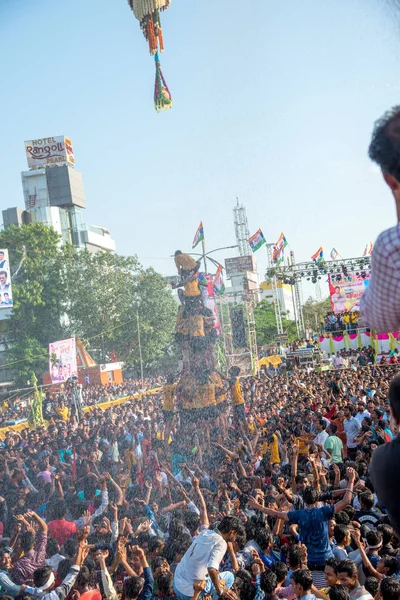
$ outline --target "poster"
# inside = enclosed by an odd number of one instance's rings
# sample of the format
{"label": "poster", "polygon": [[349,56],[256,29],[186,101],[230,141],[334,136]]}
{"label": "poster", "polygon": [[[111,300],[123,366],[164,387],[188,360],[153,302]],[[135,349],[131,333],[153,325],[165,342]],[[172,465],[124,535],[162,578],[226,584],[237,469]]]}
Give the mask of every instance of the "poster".
{"label": "poster", "polygon": [[49,371],[52,383],[57,383],[65,381],[70,377],[78,374],[76,354],[76,341],[74,337],[66,340],[57,341],[49,344]]}
{"label": "poster", "polygon": [[10,267],[7,249],[0,249],[0,308],[9,308],[13,306],[12,288]]}
{"label": "poster", "polygon": [[203,284],[200,289],[201,289],[203,302],[205,307],[211,310],[214,314],[215,320],[214,325],[220,335],[221,328],[220,324],[219,319],[215,295],[213,287],[213,278],[211,275],[202,273],[199,278]]}
{"label": "poster", "polygon": [[332,311],[337,314],[348,311],[359,312],[361,298],[364,292],[369,285],[370,275],[369,271],[356,272],[349,272],[346,276],[342,275],[340,281],[337,280],[338,276],[332,275],[328,276],[330,296],[331,301]]}

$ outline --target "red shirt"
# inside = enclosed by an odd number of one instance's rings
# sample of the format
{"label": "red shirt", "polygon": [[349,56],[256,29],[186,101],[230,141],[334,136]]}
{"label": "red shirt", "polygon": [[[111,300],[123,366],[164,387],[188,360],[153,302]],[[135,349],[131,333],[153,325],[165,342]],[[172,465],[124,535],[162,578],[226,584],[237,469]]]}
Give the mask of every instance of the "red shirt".
{"label": "red shirt", "polygon": [[76,533],[77,527],[75,523],[68,521],[64,519],[55,520],[48,523],[48,537],[54,538],[58,543],[61,546],[70,538]]}

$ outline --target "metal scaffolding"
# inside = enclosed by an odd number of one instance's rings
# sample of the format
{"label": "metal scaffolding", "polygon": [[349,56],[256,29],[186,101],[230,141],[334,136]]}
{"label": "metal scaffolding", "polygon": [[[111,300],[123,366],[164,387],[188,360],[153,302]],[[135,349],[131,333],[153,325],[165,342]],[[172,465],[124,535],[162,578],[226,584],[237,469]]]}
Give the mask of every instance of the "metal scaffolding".
{"label": "metal scaffolding", "polygon": [[353,272],[361,278],[366,278],[370,276],[371,261],[371,257],[369,256],[351,258],[332,261],[325,261],[317,263],[313,262],[295,263],[294,253],[291,251],[289,264],[273,265],[269,262],[269,267],[266,276],[272,281],[275,279],[292,286],[292,295],[294,303],[297,335],[303,338],[305,331],[305,326],[302,306],[301,287],[301,280],[305,279],[313,283],[319,291],[319,299],[321,299],[321,294],[320,281],[325,276],[330,275],[332,284],[336,281],[341,281],[346,277],[348,273]]}
{"label": "metal scaffolding", "polygon": [[[221,330],[221,335],[223,340],[225,355],[227,362],[227,369],[234,365],[243,364],[242,360],[250,359],[251,371],[253,374],[257,371],[258,363],[258,354],[256,332],[254,313],[254,307],[257,301],[256,296],[253,292],[243,291],[243,293],[233,292],[227,292],[220,296],[218,302]],[[243,304],[248,346],[236,352],[233,346],[232,328],[230,310],[231,302],[231,298],[237,298],[239,303]]]}
{"label": "metal scaffolding", "polygon": [[233,210],[234,216],[234,223],[236,240],[239,248],[239,252],[240,256],[247,256],[251,254],[251,251],[248,240],[249,240],[250,236],[247,217],[245,208],[243,204],[239,206],[239,201],[237,197],[237,203]]}
{"label": "metal scaffolding", "polygon": [[[303,338],[305,331],[305,327],[303,311],[301,293],[301,280],[295,276],[292,287],[292,293],[294,309],[295,320],[296,326],[296,331],[299,338]],[[295,266],[295,256],[293,250],[290,253],[290,262],[291,266]]]}
{"label": "metal scaffolding", "polygon": [[[271,272],[271,276],[268,275],[268,277],[271,281],[272,289],[272,300],[274,307],[277,329],[277,334],[282,334],[283,332],[282,320],[281,307],[278,295],[277,278],[275,274]],[[268,272],[273,271],[273,252],[274,244],[266,244],[267,253],[268,261]]]}

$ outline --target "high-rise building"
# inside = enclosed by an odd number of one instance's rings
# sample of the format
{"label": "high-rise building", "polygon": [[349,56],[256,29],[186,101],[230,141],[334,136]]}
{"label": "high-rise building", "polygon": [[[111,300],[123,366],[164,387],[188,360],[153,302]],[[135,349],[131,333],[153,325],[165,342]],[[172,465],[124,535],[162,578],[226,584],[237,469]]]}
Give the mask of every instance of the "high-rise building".
{"label": "high-rise building", "polygon": [[75,169],[75,163],[71,141],[63,136],[44,138],[25,142],[26,153],[29,170],[21,173],[25,209],[14,207],[2,211],[4,228],[13,225],[20,226],[27,223],[40,222],[55,229],[62,239],[63,243],[69,242],[78,248],[87,249],[92,252],[104,250],[115,251],[115,242],[105,227],[89,226],[85,224],[85,214],[86,203],[84,194],[82,173]]}

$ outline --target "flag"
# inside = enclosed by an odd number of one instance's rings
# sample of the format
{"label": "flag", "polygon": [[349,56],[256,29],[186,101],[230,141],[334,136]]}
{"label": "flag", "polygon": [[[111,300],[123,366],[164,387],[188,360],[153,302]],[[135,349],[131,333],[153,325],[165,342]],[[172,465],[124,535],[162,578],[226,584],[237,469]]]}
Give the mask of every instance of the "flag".
{"label": "flag", "polygon": [[266,240],[260,228],[249,240],[249,244],[253,252],[256,252],[262,245],[266,243]]}
{"label": "flag", "polygon": [[323,252],[323,247],[320,247],[315,254],[311,256],[311,260],[315,262],[322,262],[324,261]]}
{"label": "flag", "polygon": [[223,294],[225,291],[225,287],[222,275],[222,267],[220,264],[217,269],[217,271],[213,281],[213,289],[216,294]]}
{"label": "flag", "polygon": [[274,246],[273,253],[273,262],[276,263],[280,263],[284,261],[284,249],[288,244],[286,239],[283,233],[282,232],[276,243]]}
{"label": "flag", "polygon": [[192,249],[194,249],[198,244],[204,240],[204,231],[202,222],[200,222],[200,224],[197,230],[193,240]]}
{"label": "flag", "polygon": [[373,248],[373,246],[372,242],[369,242],[366,246],[363,253],[363,256],[367,256],[371,255]]}
{"label": "flag", "polygon": [[336,260],[339,255],[338,251],[334,248],[332,248],[330,255],[330,256],[332,260]]}

